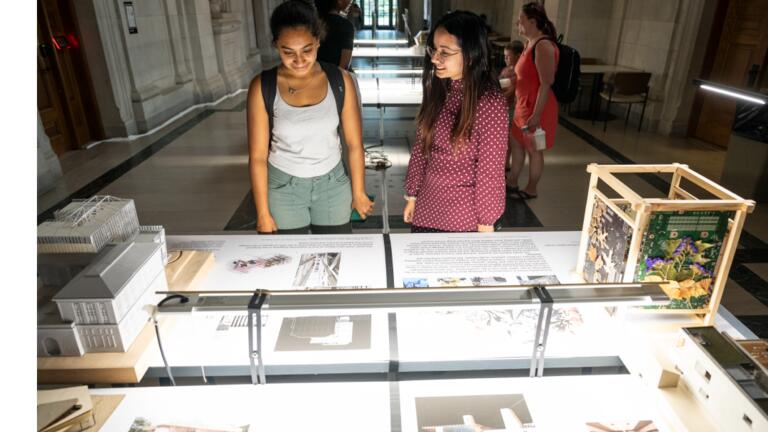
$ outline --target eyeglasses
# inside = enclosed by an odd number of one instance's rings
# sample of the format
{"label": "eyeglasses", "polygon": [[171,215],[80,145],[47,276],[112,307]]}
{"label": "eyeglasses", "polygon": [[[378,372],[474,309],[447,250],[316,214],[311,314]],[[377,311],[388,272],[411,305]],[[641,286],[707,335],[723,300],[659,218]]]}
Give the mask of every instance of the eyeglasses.
{"label": "eyeglasses", "polygon": [[438,61],[443,62],[449,57],[453,56],[460,53],[460,51],[455,52],[451,53],[441,49],[438,50],[430,46],[426,46],[426,52],[430,58],[434,57],[436,54],[438,57]]}

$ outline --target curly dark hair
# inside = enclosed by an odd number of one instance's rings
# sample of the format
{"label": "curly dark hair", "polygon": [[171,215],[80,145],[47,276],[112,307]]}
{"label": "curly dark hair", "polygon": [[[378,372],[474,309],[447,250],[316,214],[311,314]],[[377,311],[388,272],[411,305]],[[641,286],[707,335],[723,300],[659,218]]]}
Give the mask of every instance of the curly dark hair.
{"label": "curly dark hair", "polygon": [[315,38],[322,39],[324,35],[323,27],[316,11],[314,7],[305,1],[299,0],[289,0],[279,5],[273,12],[270,18],[270,27],[273,42],[276,42],[279,37],[282,30],[289,28],[306,27]]}

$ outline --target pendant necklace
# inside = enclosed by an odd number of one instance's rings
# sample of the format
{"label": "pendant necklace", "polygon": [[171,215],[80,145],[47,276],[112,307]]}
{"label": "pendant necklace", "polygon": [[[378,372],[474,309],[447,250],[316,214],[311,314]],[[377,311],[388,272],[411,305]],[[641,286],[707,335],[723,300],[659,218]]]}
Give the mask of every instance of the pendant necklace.
{"label": "pendant necklace", "polygon": [[288,87],[288,91],[290,95],[293,95],[305,89],[310,86],[315,77],[316,76],[314,76],[310,78],[308,83],[302,88],[298,88],[292,87],[289,83]]}

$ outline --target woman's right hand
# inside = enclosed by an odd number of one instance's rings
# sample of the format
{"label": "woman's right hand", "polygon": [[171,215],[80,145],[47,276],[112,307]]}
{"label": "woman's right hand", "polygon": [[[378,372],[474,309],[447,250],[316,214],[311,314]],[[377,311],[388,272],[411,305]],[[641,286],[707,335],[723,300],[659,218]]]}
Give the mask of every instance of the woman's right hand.
{"label": "woman's right hand", "polygon": [[257,222],[257,230],[259,233],[270,234],[277,232],[277,226],[274,220],[271,215],[267,215],[263,216],[259,216]]}
{"label": "woman's right hand", "polygon": [[403,211],[403,219],[405,223],[412,223],[413,216],[415,207],[415,200],[408,200],[406,205]]}

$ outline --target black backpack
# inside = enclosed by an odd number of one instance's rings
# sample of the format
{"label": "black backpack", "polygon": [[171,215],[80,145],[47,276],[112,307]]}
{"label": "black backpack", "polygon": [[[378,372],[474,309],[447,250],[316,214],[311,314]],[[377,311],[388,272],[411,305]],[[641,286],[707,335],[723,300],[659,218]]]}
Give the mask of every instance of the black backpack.
{"label": "black backpack", "polygon": [[559,40],[554,40],[550,38],[541,38],[536,42],[532,48],[532,58],[535,62],[535,46],[542,40],[549,40],[555,43],[559,50],[559,58],[554,81],[551,87],[559,103],[570,103],[575,100],[579,90],[580,68],[580,55],[577,50],[567,45],[561,44]]}
{"label": "black backpack", "polygon": [[[262,95],[268,116],[269,120],[269,142],[271,146],[272,137],[274,110],[274,102],[276,97],[277,87],[277,66],[261,73],[261,85]],[[345,94],[345,84],[341,70],[335,65],[323,62],[318,62],[326,75],[331,87],[335,100],[338,113],[340,120],[344,104]]]}

